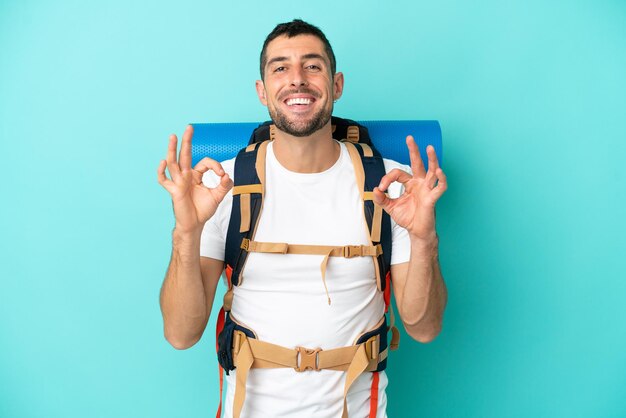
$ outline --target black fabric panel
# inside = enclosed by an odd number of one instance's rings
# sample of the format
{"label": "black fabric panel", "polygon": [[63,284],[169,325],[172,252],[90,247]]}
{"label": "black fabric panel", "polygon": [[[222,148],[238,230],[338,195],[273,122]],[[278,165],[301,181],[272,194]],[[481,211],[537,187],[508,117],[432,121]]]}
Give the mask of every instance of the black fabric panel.
{"label": "black fabric panel", "polygon": [[249,338],[255,338],[254,332],[234,322],[228,312],[225,318],[224,327],[220,333],[217,342],[218,346],[217,353],[218,361],[227,374],[231,371],[235,369],[232,353],[233,335],[235,330],[241,331]]}
{"label": "black fabric panel", "polygon": [[[381,352],[386,349],[388,344],[387,339],[387,333],[388,329],[386,315],[382,325],[376,329],[371,331],[364,334],[357,340],[357,344],[367,341],[371,337],[376,335],[380,335],[380,346],[379,351]],[[378,364],[376,371],[381,371],[385,369],[387,364],[387,358]]]}
{"label": "black fabric panel", "polygon": [[[334,139],[339,140],[346,139],[347,133],[347,128],[350,126],[358,126],[359,130],[359,142],[372,145],[372,142],[367,128],[352,120],[331,116],[331,124],[335,126],[335,130],[332,135]],[[270,126],[274,123],[271,121],[267,121],[260,124],[253,132],[247,144],[257,143],[270,139]]]}

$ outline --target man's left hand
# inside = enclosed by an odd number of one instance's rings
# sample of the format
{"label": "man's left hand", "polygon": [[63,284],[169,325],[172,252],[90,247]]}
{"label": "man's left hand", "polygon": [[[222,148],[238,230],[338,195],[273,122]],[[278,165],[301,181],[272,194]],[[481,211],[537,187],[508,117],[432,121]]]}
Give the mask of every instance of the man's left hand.
{"label": "man's left hand", "polygon": [[[407,136],[406,143],[409,150],[410,159],[413,175],[399,169],[393,169],[382,178],[378,187],[374,188],[374,203],[378,204],[387,212],[397,224],[407,229],[412,239],[429,240],[436,238],[435,223],[435,205],[438,200],[447,189],[447,182],[445,174],[439,165],[435,151],[431,145],[427,146],[428,164],[428,172],[424,167],[419,150],[412,136]],[[402,183],[405,190],[402,195],[394,199],[390,198],[384,193],[394,181]]]}

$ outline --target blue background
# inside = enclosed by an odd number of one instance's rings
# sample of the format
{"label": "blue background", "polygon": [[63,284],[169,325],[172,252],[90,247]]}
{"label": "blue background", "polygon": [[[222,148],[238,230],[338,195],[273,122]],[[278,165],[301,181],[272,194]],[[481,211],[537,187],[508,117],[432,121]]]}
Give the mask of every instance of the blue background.
{"label": "blue background", "polygon": [[231,2],[183,1],[168,5],[145,1],[0,1],[0,125],[2,180],[0,279],[0,417],[212,417],[217,403],[217,378],[212,320],[202,341],[190,350],[178,352],[164,342],[157,296],[169,257],[173,218],[167,193],[158,186],[155,173],[171,132],[181,133],[188,122],[258,121],[267,117],[254,92],[261,42],[276,23],[299,16],[320,26],[331,40],[346,80],[344,97],[336,104],[336,114],[356,119],[438,119],[442,125],[449,189],[437,209],[442,268],[450,290],[443,334],[425,346],[404,337],[400,350],[390,360],[389,414],[394,417],[626,417],[626,275],[624,203],[626,188],[623,161],[626,154],[626,7],[623,1],[406,1]]}

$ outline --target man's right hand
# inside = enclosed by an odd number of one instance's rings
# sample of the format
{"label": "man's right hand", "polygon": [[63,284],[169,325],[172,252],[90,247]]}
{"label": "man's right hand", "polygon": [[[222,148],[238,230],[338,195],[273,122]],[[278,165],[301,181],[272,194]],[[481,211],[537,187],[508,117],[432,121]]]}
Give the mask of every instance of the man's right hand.
{"label": "man's right hand", "polygon": [[[193,134],[193,128],[190,124],[184,132],[178,160],[176,159],[177,139],[176,135],[171,135],[166,160],[161,161],[157,170],[158,182],[171,194],[176,223],[176,230],[182,233],[200,232],[205,223],[216,211],[218,206],[233,185],[232,181],[223,169],[220,163],[205,156],[192,170],[191,142]],[[213,170],[220,178],[220,183],[214,188],[208,188],[202,182],[202,175],[209,170]],[[171,178],[166,177],[165,170],[166,166]]]}

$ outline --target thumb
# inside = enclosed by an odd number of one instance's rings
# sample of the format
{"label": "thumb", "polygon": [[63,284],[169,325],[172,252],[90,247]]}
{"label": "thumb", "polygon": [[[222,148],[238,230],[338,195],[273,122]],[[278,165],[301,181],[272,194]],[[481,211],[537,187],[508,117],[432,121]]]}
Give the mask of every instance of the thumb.
{"label": "thumb", "polygon": [[391,203],[391,199],[383,192],[377,187],[376,186],[373,190],[373,201],[376,205],[380,206],[384,209],[387,210],[389,206]]}
{"label": "thumb", "polygon": [[224,199],[225,195],[230,191],[233,186],[233,182],[229,175],[225,173],[220,179],[220,183],[214,189],[217,200],[220,202]]}

